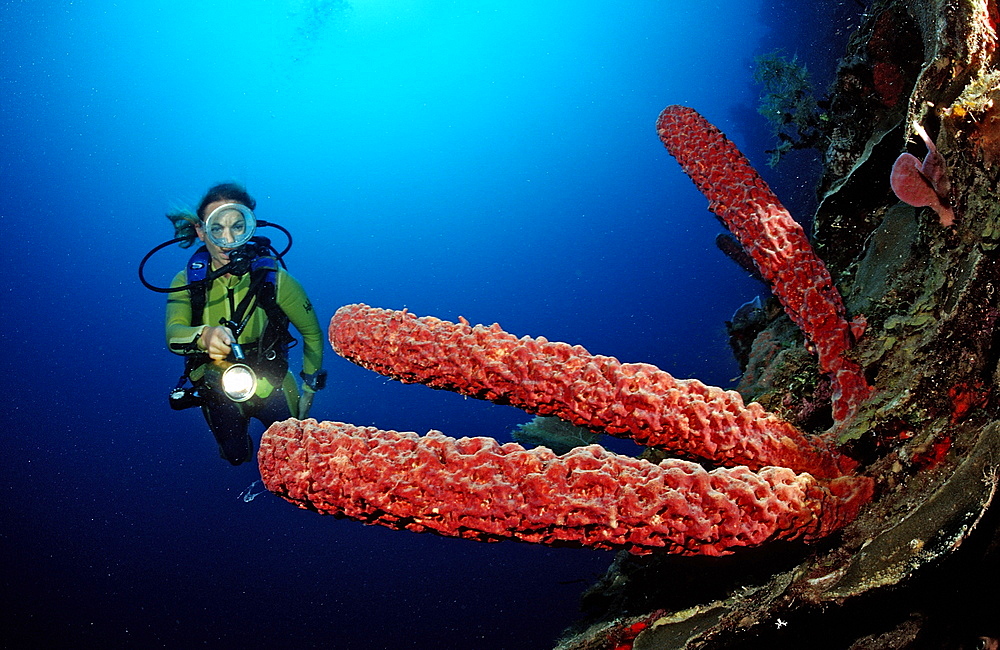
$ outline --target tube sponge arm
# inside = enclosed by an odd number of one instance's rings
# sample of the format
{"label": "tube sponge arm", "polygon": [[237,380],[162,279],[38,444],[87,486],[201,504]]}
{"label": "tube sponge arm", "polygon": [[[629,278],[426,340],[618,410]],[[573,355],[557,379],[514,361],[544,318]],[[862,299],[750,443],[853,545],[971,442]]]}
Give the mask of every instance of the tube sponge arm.
{"label": "tube sponge arm", "polygon": [[611,453],[596,445],[578,448],[560,457],[543,447],[527,450],[515,443],[500,444],[489,437],[453,439],[433,431],[424,436],[331,422],[289,420],[273,424],[262,438],[259,454],[261,475],[266,488],[305,509],[387,527],[484,541],[515,540],[561,546],[583,546],[601,549],[624,549],[639,555],[656,550],[685,555],[725,555],[735,547],[761,544],[772,539],[817,540],[850,522],[871,495],[871,479],[847,477],[826,481],[775,466],[755,473],[745,467],[723,468],[708,472],[699,465],[681,460],[665,460],[658,465]]}
{"label": "tube sponge arm", "polygon": [[366,368],[408,383],[418,383],[516,407],[537,415],[555,415],[578,426],[636,440],[640,444],[706,459],[721,465],[746,465],[755,469],[774,464],[826,478],[851,472],[857,464],[754,403],[745,404],[738,393],[708,386],[696,380],[679,380],[650,364],[623,364],[611,357],[592,355],[583,348],[541,338],[515,337],[496,325],[488,326],[452,322],[358,304],[340,307],[331,320],[329,334],[334,349],[342,356]]}
{"label": "tube sponge arm", "polygon": [[804,333],[816,350],[821,370],[832,378],[834,418],[839,422],[847,418],[871,392],[859,366],[845,356],[853,343],[852,331],[842,299],[825,264],[815,253],[803,229],[792,217],[745,157],[725,135],[696,111],[685,106],[671,105],[662,111],[656,125],[660,139],[709,202],[709,209],[721,219],[751,257],[790,317]]}

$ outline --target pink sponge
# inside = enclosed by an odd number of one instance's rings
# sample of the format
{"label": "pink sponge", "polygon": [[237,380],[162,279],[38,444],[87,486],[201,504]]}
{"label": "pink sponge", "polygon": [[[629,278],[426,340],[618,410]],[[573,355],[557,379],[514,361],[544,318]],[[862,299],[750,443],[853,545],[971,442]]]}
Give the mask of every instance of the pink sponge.
{"label": "pink sponge", "polygon": [[954,224],[954,213],[951,207],[946,204],[950,186],[946,170],[945,161],[924,129],[914,121],[913,127],[928,148],[928,152],[923,161],[908,153],[901,154],[893,165],[889,182],[897,198],[913,207],[931,207],[938,215],[941,225],[947,227]]}

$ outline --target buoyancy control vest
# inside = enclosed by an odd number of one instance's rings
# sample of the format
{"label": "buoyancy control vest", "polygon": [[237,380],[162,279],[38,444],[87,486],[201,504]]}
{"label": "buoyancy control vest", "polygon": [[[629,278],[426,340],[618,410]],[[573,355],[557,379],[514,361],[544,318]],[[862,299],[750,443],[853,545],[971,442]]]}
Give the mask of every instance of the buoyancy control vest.
{"label": "buoyancy control vest", "polygon": [[[238,325],[251,314],[253,309],[260,308],[266,313],[266,323],[263,331],[256,342],[242,346],[245,354],[244,362],[268,379],[274,387],[280,388],[288,369],[288,350],[298,341],[289,333],[289,319],[277,302],[277,281],[279,262],[275,257],[266,253],[269,248],[269,242],[265,238],[253,237],[258,254],[249,265],[250,285],[246,294],[229,318]],[[201,246],[190,258],[186,268],[186,278],[191,309],[191,325],[196,326],[204,324],[204,315],[210,283],[205,281],[211,265],[211,258],[206,246]],[[187,355],[185,369],[187,373],[210,360],[206,353]]]}

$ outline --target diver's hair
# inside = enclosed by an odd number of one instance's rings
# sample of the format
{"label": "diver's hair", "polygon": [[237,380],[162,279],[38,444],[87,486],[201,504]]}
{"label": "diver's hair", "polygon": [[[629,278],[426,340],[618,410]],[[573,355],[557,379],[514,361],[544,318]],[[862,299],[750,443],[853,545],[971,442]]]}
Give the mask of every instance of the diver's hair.
{"label": "diver's hair", "polygon": [[236,183],[231,182],[218,184],[210,188],[202,199],[196,212],[192,212],[189,208],[176,208],[166,214],[167,219],[174,225],[175,237],[185,239],[178,244],[183,248],[189,248],[197,239],[196,227],[206,218],[204,211],[209,204],[220,201],[232,202],[244,205],[252,210],[256,208],[256,202],[249,194],[244,187]]}
{"label": "diver's hair", "polygon": [[207,215],[203,213],[208,205],[215,202],[222,201],[237,203],[241,204],[253,211],[256,207],[256,202],[242,185],[232,182],[218,184],[210,188],[202,199],[197,210],[197,216],[202,222]]}
{"label": "diver's hair", "polygon": [[198,216],[188,209],[178,209],[165,214],[169,221],[174,225],[175,237],[186,239],[178,244],[182,248],[189,248],[197,239],[197,235],[195,228],[199,221]]}

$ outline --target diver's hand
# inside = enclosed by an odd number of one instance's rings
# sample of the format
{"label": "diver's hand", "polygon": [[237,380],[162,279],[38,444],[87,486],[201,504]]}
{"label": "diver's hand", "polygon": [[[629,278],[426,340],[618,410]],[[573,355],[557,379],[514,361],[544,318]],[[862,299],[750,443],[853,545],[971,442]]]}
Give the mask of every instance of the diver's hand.
{"label": "diver's hand", "polygon": [[315,393],[303,390],[299,398],[298,407],[298,414],[297,419],[302,420],[307,418],[312,405],[313,400]]}
{"label": "diver's hand", "polygon": [[209,354],[210,358],[217,360],[224,360],[229,356],[232,344],[235,338],[226,326],[216,326],[214,327],[207,327],[203,330],[198,342],[198,346]]}

